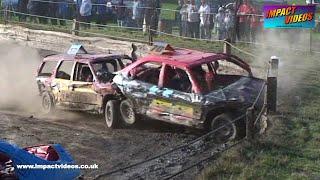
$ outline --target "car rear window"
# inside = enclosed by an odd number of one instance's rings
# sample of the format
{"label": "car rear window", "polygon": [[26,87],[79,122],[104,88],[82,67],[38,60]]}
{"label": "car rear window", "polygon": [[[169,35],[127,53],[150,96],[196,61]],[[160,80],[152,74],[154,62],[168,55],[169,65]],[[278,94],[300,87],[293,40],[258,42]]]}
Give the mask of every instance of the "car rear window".
{"label": "car rear window", "polygon": [[39,76],[48,76],[48,77],[52,75],[53,72],[57,65],[57,61],[46,61],[48,62],[44,62],[40,71],[38,75]]}

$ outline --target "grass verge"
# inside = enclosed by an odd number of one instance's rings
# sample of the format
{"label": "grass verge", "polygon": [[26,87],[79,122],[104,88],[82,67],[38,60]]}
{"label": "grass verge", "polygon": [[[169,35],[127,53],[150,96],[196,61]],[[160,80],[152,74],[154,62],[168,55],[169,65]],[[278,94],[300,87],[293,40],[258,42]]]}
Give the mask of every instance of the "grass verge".
{"label": "grass verge", "polygon": [[[231,150],[225,154],[216,162],[202,172],[196,179],[319,179],[320,175],[320,123],[319,119],[320,111],[320,79],[317,72],[320,70],[319,61],[316,57],[310,57],[308,62],[310,66],[306,68],[299,69],[305,73],[301,80],[295,83],[296,87],[287,87],[292,89],[286,93],[280,94],[281,105],[279,111],[280,116],[275,116],[271,118],[271,127],[265,136],[261,137],[251,144],[247,142],[239,147]],[[302,100],[300,105],[298,100]]]}

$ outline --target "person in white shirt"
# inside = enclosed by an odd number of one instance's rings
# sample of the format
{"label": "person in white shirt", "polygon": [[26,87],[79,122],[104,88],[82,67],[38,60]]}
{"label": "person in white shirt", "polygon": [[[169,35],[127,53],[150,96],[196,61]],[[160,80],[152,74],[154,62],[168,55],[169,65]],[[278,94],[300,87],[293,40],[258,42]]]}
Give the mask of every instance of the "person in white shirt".
{"label": "person in white shirt", "polygon": [[215,18],[215,23],[218,34],[218,38],[219,40],[223,40],[225,37],[225,22],[224,24],[225,17],[225,13],[223,7],[221,7],[218,9],[218,13]]}
{"label": "person in white shirt", "polygon": [[200,16],[200,35],[201,39],[211,39],[210,22],[210,7],[206,2],[206,0],[201,0],[201,5],[198,12],[199,12]]}
{"label": "person in white shirt", "polygon": [[191,3],[188,7],[188,28],[190,37],[195,38],[199,38],[199,25],[200,21],[199,17],[198,10],[195,4],[195,0],[191,0]]}
{"label": "person in white shirt", "polygon": [[226,38],[231,40],[232,43],[234,40],[233,33],[234,35],[234,30],[235,22],[233,12],[231,9],[227,9],[226,12],[224,20],[225,27],[226,33]]}
{"label": "person in white shirt", "polygon": [[181,35],[185,37],[189,36],[188,35],[188,8],[189,4],[188,0],[184,0],[184,4],[182,6],[180,10],[181,20]]}

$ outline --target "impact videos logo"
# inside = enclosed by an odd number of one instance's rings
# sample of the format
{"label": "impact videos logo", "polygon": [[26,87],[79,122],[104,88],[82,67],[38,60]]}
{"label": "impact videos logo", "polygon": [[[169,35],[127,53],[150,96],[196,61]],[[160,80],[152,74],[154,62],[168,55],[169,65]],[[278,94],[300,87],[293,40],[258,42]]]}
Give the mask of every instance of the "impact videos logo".
{"label": "impact videos logo", "polygon": [[316,6],[314,5],[303,6],[301,5],[268,5],[264,6],[264,28],[314,28],[315,26],[315,12]]}

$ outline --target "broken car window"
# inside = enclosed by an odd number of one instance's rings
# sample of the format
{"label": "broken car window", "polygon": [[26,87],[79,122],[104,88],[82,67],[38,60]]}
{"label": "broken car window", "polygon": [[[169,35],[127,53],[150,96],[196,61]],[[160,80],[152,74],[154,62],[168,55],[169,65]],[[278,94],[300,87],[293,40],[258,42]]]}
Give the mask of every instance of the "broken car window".
{"label": "broken car window", "polygon": [[73,66],[74,63],[71,61],[63,61],[59,68],[58,69],[57,73],[56,74],[56,78],[70,80],[71,76],[71,74]]}
{"label": "broken car window", "polygon": [[203,92],[205,93],[209,91],[209,84],[208,86],[209,82],[207,80],[207,75],[209,72],[208,66],[205,64],[203,65],[199,65],[191,68],[192,73],[195,79],[199,85],[202,91]]}
{"label": "broken car window", "polygon": [[152,62],[148,62],[135,68],[130,71],[130,74],[133,75],[136,80],[139,80],[148,83],[156,85],[158,85],[160,72],[161,70],[162,65],[159,63]]}
{"label": "broken car window", "polygon": [[117,61],[112,59],[113,60],[108,59],[108,60],[96,62],[92,64],[92,66],[96,74],[99,81],[105,83],[110,81],[114,76],[115,75],[111,74],[119,70],[119,69]]}
{"label": "broken car window", "polygon": [[57,65],[57,61],[46,61],[48,62],[44,62],[40,71],[38,75],[39,76],[48,76],[48,77],[52,75],[53,70],[55,69]]}
{"label": "broken car window", "polygon": [[166,88],[188,93],[191,93],[192,87],[191,83],[187,74],[184,70],[170,66],[166,66],[163,86]]}

